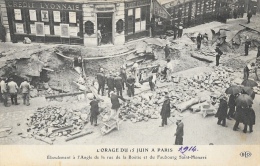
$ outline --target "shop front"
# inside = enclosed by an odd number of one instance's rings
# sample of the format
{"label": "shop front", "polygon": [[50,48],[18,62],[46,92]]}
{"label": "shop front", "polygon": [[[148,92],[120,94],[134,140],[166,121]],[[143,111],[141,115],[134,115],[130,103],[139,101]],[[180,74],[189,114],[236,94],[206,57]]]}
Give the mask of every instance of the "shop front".
{"label": "shop front", "polygon": [[25,37],[29,37],[32,41],[41,42],[53,42],[71,44],[83,44],[83,37],[82,4],[78,3],[61,2],[43,1],[32,1],[6,0],[5,3],[6,3],[7,13],[10,31],[11,39],[14,42],[22,41]]}
{"label": "shop front", "polygon": [[127,41],[142,37],[151,35],[150,34],[150,26],[151,28],[150,19],[150,13],[151,1],[149,0],[137,0],[139,1],[135,1],[125,2],[125,40]]}
{"label": "shop front", "polygon": [[[88,2],[84,4],[83,5],[83,20],[85,32],[84,33],[84,45],[86,46],[109,45],[113,45],[124,44],[125,40],[124,25],[124,3],[121,1],[114,1],[110,0],[112,1],[101,1],[103,2],[95,1]],[[98,43],[98,39],[100,36],[100,43]]]}

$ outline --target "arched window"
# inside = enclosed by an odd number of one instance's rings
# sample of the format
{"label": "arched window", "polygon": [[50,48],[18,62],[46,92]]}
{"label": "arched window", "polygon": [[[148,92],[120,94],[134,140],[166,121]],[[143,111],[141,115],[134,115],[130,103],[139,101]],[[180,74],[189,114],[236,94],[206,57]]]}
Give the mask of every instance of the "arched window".
{"label": "arched window", "polygon": [[95,34],[94,33],[94,25],[91,21],[87,21],[86,23],[85,21],[85,33],[89,35]]}
{"label": "arched window", "polygon": [[116,24],[116,32],[119,33],[123,32],[124,30],[124,23],[122,19],[119,19]]}

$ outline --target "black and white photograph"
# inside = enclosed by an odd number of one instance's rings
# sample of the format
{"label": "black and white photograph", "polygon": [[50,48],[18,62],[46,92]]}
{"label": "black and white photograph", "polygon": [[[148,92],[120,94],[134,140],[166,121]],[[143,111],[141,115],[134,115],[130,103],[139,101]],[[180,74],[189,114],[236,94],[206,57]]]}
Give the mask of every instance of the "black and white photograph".
{"label": "black and white photograph", "polygon": [[[219,147],[217,145],[234,146],[260,146],[260,4],[260,0],[0,0],[0,146],[28,145],[39,146],[95,146],[130,146],[165,146],[178,149],[182,153],[200,151],[199,146]],[[238,151],[238,158],[257,157],[248,150]],[[140,153],[146,151],[138,149]]]}

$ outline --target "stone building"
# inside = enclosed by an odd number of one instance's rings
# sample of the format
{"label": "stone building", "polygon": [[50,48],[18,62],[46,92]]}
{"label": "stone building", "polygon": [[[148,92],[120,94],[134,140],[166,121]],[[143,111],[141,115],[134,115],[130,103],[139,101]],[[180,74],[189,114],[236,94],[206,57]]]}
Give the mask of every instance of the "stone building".
{"label": "stone building", "polygon": [[22,41],[24,37],[28,37],[33,41],[38,42],[76,44],[80,44],[91,47],[98,45],[97,32],[100,29],[102,36],[101,44],[103,45],[107,44],[114,45],[123,44],[127,41],[146,36],[150,36],[151,4],[153,0],[0,0],[1,23],[5,26],[7,34],[7,41],[17,42],[18,41]]}

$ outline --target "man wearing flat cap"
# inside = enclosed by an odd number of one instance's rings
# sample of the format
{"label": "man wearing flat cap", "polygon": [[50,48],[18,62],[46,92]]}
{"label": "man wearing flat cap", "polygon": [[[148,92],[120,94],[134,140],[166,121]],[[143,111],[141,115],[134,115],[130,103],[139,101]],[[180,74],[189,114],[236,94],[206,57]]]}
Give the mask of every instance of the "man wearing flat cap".
{"label": "man wearing flat cap", "polygon": [[183,145],[183,141],[184,129],[184,125],[182,121],[180,120],[182,120],[181,117],[177,117],[177,119],[176,126],[177,124],[176,133],[174,135],[176,136],[175,141],[175,145]]}
{"label": "man wearing flat cap", "polygon": [[158,127],[164,127],[164,125],[167,125],[167,118],[170,117],[170,110],[171,112],[170,107],[170,100],[168,94],[166,94],[165,97],[164,103],[163,103],[160,115],[161,115],[162,119],[162,123],[161,126]]}

